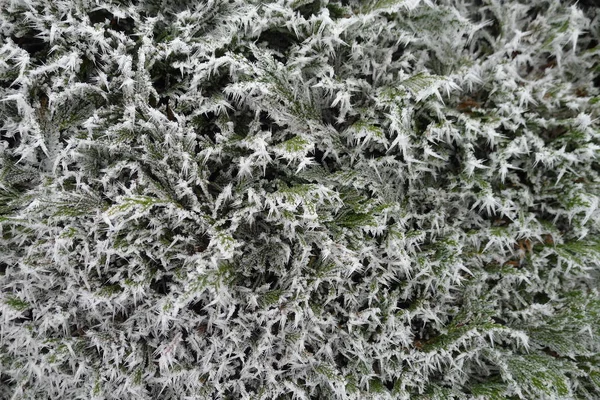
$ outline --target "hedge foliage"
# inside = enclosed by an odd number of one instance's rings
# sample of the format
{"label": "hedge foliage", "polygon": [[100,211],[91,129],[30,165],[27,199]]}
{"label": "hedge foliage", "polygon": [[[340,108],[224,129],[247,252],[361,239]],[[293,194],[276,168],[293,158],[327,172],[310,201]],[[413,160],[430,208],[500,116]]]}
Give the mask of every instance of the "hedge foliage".
{"label": "hedge foliage", "polygon": [[600,399],[600,13],[591,3],[548,0],[275,0],[0,0],[0,399]]}

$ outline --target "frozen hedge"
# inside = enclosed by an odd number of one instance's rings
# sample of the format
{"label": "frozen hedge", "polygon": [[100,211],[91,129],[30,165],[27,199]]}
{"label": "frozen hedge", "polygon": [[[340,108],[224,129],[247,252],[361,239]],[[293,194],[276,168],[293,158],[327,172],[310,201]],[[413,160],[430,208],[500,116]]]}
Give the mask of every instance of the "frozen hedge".
{"label": "frozen hedge", "polygon": [[0,399],[600,399],[600,12],[589,2],[470,0],[418,1],[238,0],[0,0]]}

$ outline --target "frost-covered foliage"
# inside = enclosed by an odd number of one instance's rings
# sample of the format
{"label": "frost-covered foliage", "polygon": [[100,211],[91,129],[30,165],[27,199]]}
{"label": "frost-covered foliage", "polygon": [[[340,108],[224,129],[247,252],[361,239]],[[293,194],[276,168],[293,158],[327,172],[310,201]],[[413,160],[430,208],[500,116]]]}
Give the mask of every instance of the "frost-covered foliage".
{"label": "frost-covered foliage", "polygon": [[159,0],[0,0],[0,399],[596,399],[600,397],[600,151],[600,12],[588,5],[546,0],[343,1],[313,0]]}

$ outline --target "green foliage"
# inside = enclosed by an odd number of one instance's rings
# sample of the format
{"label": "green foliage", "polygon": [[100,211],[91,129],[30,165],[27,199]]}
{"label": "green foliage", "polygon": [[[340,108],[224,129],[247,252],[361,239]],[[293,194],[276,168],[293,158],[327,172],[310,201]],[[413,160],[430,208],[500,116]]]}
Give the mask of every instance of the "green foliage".
{"label": "green foliage", "polygon": [[600,171],[599,12],[588,2],[469,0],[282,0],[120,1],[3,1],[0,11],[0,399],[461,399],[595,399],[600,397]]}

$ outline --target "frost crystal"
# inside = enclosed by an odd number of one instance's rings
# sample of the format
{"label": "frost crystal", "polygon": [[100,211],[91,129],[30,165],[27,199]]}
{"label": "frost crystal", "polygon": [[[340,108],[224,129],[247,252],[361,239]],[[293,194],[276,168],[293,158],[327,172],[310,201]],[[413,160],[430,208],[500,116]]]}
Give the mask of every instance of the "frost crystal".
{"label": "frost crystal", "polygon": [[439,0],[199,0],[0,0],[0,399],[600,399],[600,44],[600,14],[591,0]]}

